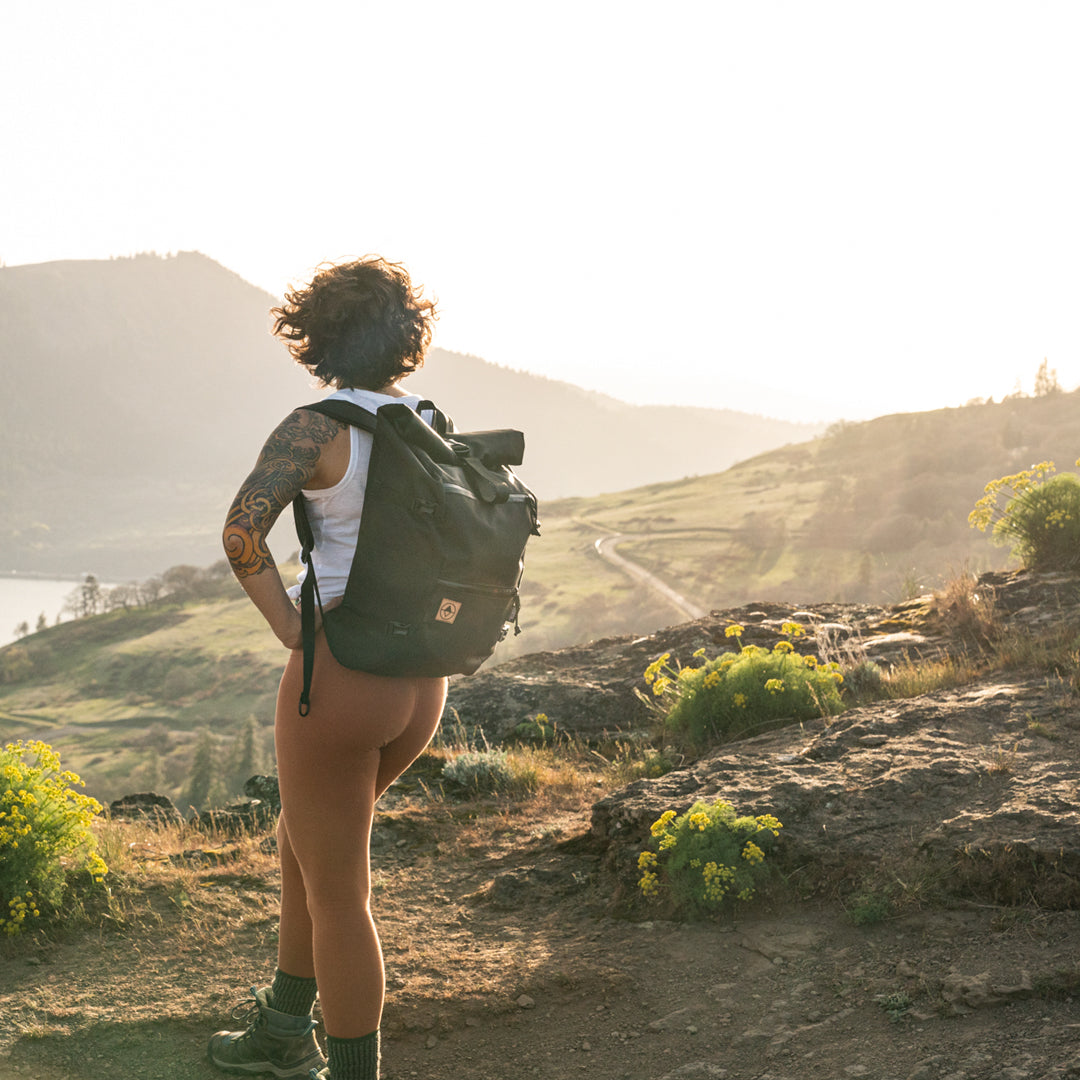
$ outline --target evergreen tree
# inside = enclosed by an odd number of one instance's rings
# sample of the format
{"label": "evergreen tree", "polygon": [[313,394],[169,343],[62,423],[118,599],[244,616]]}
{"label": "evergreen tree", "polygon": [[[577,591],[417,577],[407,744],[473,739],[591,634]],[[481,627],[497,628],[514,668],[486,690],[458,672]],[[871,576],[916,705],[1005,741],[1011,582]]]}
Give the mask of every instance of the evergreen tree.
{"label": "evergreen tree", "polygon": [[38,617],[36,625],[36,632],[40,632],[46,629],[48,625],[48,621],[44,612],[41,612]]}
{"label": "evergreen tree", "polygon": [[230,793],[241,793],[245,782],[251,777],[261,772],[263,767],[263,756],[255,714],[249,714],[238,737],[234,742],[230,756],[228,789]]}
{"label": "evergreen tree", "polygon": [[215,787],[220,785],[217,781],[217,747],[215,739],[208,728],[203,728],[199,734],[184,796],[184,802],[188,805],[201,810],[210,807]]}
{"label": "evergreen tree", "polygon": [[1061,392],[1062,388],[1059,382],[1056,369],[1048,369],[1048,361],[1045,357],[1038,370],[1035,380],[1034,394],[1037,398]]}

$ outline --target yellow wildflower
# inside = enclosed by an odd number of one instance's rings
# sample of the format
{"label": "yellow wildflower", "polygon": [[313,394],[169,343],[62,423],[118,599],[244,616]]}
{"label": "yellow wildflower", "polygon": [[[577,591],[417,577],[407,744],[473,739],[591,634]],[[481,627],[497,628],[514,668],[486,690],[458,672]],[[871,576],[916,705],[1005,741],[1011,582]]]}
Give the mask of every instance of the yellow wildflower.
{"label": "yellow wildflower", "polygon": [[742,853],[744,859],[752,864],[758,864],[764,860],[764,852],[752,841],[748,841],[744,847]]}
{"label": "yellow wildflower", "polygon": [[670,652],[665,652],[646,668],[644,675],[644,679],[647,684],[651,684],[670,658]]}

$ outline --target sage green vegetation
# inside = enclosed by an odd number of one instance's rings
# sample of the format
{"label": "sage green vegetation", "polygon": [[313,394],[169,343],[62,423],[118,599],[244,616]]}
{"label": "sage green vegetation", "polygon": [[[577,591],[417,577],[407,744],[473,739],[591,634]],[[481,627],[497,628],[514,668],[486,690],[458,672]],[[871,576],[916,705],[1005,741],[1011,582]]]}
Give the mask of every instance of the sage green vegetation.
{"label": "sage green vegetation", "polygon": [[[995,543],[1009,547],[1024,567],[1045,571],[1074,569],[1080,562],[1080,477],[1070,473],[1054,474],[1054,461],[1044,461],[1026,470],[990,481],[969,516],[971,526],[985,532],[989,528]],[[1004,507],[998,505],[1003,495],[1006,499]]]}
{"label": "sage green vegetation", "polygon": [[514,775],[510,767],[507,751],[495,749],[480,750],[466,750],[447,761],[441,772],[445,778],[475,794],[488,794],[510,789],[514,782]]}
{"label": "sage green vegetation", "polygon": [[738,816],[731,804],[721,799],[711,803],[697,802],[680,816],[672,810],[665,811],[651,826],[651,837],[656,850],[644,850],[638,857],[639,887],[645,899],[654,899],[666,894],[681,913],[705,915],[732,901],[748,902],[768,872],[763,864],[783,825],[773,815]]}
{"label": "sage green vegetation", "polygon": [[[654,697],[667,706],[666,723],[676,732],[683,734],[696,748],[741,737],[799,721],[838,713],[842,708],[839,687],[843,680],[838,663],[821,661],[814,655],[800,655],[789,640],[778,641],[771,651],[754,645],[741,646],[742,627],[733,623],[724,633],[740,643],[740,651],[723,653],[697,667],[670,668],[668,652],[662,655],[645,670],[644,677]],[[783,633],[789,637],[801,637],[805,631],[799,623],[783,623]],[[694,655],[704,658],[704,648]]]}
{"label": "sage green vegetation", "polygon": [[67,889],[100,884],[108,868],[97,852],[90,822],[101,809],[99,802],[75,789],[83,784],[77,774],[61,770],[59,757],[50,745],[40,741],[25,743],[16,740],[0,749],[0,933],[16,935],[44,913],[59,910]]}

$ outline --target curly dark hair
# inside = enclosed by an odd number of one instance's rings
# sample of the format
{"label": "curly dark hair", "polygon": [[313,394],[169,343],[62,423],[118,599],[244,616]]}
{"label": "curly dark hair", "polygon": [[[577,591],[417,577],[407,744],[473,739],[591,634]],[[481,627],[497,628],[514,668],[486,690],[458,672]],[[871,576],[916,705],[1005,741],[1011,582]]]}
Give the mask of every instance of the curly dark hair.
{"label": "curly dark hair", "polygon": [[319,266],[309,286],[287,291],[282,305],[270,311],[275,318],[274,335],[287,341],[291,355],[326,385],[378,390],[422,366],[437,314],[434,302],[423,298],[421,288],[414,288],[404,267],[375,256],[367,256],[352,262]]}

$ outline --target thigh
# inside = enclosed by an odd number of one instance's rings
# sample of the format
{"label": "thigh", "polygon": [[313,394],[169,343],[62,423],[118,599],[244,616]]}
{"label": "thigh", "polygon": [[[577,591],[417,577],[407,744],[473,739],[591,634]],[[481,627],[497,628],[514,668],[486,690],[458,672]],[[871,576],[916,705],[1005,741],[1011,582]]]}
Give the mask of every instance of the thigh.
{"label": "thigh", "polygon": [[440,678],[418,680],[416,701],[413,714],[408,725],[400,735],[382,747],[376,786],[376,797],[381,796],[394,780],[403,773],[422,752],[431,740],[438,727],[444,709],[447,690],[447,679]]}
{"label": "thigh", "polygon": [[297,707],[302,679],[302,655],[294,650],[282,676],[275,721],[275,738],[282,810],[295,853],[307,880],[317,860],[327,862],[326,870],[346,870],[346,864],[364,865],[375,798],[426,746],[438,724],[445,699],[446,679],[385,678],[344,668],[331,656],[323,634],[317,636],[310,712],[301,718]]}

